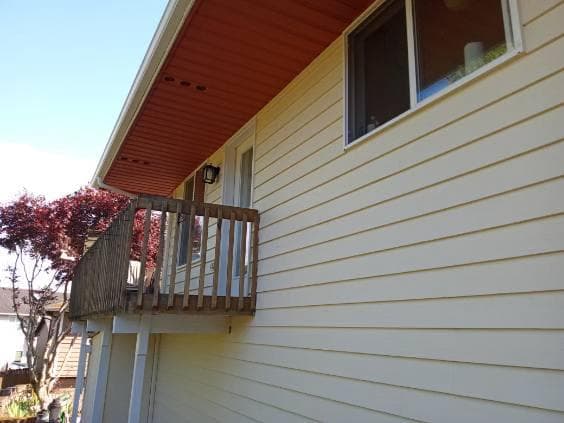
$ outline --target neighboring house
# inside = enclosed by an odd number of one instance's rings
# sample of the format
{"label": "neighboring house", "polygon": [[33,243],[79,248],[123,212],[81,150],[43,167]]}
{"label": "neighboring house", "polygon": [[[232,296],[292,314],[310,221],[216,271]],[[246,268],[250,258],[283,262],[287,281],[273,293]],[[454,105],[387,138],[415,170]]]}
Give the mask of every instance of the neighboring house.
{"label": "neighboring house", "polygon": [[[22,368],[27,368],[26,352],[27,348],[24,335],[21,331],[19,321],[13,309],[12,288],[0,288],[0,334],[2,338],[0,346],[0,370],[7,368],[17,369]],[[67,387],[74,386],[77,370],[78,356],[80,351],[81,337],[77,334],[68,334],[60,343],[55,356],[54,374],[59,379],[56,386],[61,387]],[[56,302],[46,305],[46,313],[40,321],[35,333],[35,346],[38,357],[43,357],[48,340],[48,333],[53,320],[58,314],[61,304]],[[60,334],[62,330],[68,329],[71,323],[67,314],[56,331]],[[20,315],[25,317],[30,312],[28,307],[23,301],[20,307]],[[26,291],[21,291],[20,296],[22,298],[28,295]]]}
{"label": "neighboring house", "polygon": [[[80,350],[81,340],[81,335],[74,333],[70,333],[66,335],[58,346],[55,356],[55,360],[53,368],[53,374],[57,379],[55,387],[66,388],[74,386],[77,372],[77,367]],[[41,320],[36,330],[36,349],[38,357],[43,357],[47,346],[48,338],[50,329],[58,315],[61,307],[61,303],[54,303],[47,306],[46,310],[46,314]],[[71,323],[68,317],[68,313],[65,313],[65,317],[59,323],[59,327],[55,329],[57,334],[62,334],[64,330],[68,330]]]}
{"label": "neighboring house", "polygon": [[133,209],[122,214],[81,259],[73,285],[70,315],[92,337],[82,422],[409,422],[564,422],[564,69],[564,2],[557,0],[381,0],[171,1],[168,6],[97,169],[94,185],[142,195],[131,206],[145,211],[148,231],[151,213],[162,218],[163,239],[152,291],[144,289],[148,268],[141,256],[137,291],[127,286]]}
{"label": "neighboring house", "polygon": [[[27,367],[25,354],[26,350],[25,342],[25,338],[21,330],[19,321],[13,307],[12,288],[0,288],[0,333],[1,337],[0,348],[0,371],[7,368],[18,368]],[[28,313],[26,305],[22,305],[20,313],[24,314]]]}

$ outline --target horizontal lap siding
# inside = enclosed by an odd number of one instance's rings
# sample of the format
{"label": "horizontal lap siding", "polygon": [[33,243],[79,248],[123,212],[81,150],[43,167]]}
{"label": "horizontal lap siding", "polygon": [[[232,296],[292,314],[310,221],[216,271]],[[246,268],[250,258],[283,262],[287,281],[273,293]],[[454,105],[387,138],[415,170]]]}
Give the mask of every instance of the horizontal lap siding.
{"label": "horizontal lap siding", "polygon": [[255,207],[261,211],[258,311],[254,318],[233,318],[231,334],[223,336],[162,336],[159,376],[171,383],[157,386],[157,411],[183,421],[296,421],[555,422],[564,422],[564,146],[564,40],[562,30],[564,3],[555,0],[521,1],[525,53],[348,150],[343,150],[342,40],[337,41],[256,116]]}
{"label": "horizontal lap siding", "polygon": [[62,340],[58,347],[54,363],[54,373],[60,378],[76,378],[80,351],[81,338],[76,335],[69,335]]}

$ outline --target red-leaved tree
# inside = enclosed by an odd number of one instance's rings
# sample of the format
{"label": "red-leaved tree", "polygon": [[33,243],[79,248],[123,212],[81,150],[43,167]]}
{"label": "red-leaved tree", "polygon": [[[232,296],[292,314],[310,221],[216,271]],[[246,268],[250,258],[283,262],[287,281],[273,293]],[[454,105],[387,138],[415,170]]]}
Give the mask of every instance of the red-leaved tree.
{"label": "red-leaved tree", "polygon": [[[76,192],[50,202],[43,197],[26,193],[10,203],[0,206],[0,245],[10,252],[13,264],[7,268],[7,277],[13,288],[13,303],[27,347],[26,357],[29,369],[32,387],[43,407],[49,399],[51,389],[56,377],[53,367],[57,348],[70,329],[60,324],[68,307],[69,291],[74,269],[83,253],[85,242],[90,232],[100,233],[106,230],[114,218],[131,203],[128,197],[111,192],[89,188],[83,188]],[[48,306],[52,317],[45,351],[40,358],[35,343],[36,331],[41,320],[47,313]],[[143,213],[137,213],[133,227],[132,259],[138,259],[141,249],[143,226]],[[159,232],[158,218],[154,217],[151,227],[148,255],[148,266],[153,266],[158,248]]]}

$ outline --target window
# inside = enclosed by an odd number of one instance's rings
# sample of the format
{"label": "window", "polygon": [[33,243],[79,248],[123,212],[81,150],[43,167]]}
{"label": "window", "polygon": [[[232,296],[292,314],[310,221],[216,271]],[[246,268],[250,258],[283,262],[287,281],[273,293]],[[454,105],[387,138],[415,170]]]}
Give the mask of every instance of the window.
{"label": "window", "polygon": [[352,142],[401,114],[454,83],[466,77],[514,48],[510,7],[512,0],[388,0],[381,5],[347,36],[348,54],[347,85],[347,143]]}
{"label": "window", "polygon": [[[178,229],[180,232],[179,237],[178,248],[177,265],[182,266],[187,263],[187,259],[189,231],[189,226],[187,222],[190,216],[183,214],[179,216],[179,224]],[[194,232],[192,243],[192,259],[196,260],[200,258],[201,240],[201,232],[202,217],[196,216],[193,228]],[[183,199],[193,201],[197,195],[194,176],[185,182]]]}

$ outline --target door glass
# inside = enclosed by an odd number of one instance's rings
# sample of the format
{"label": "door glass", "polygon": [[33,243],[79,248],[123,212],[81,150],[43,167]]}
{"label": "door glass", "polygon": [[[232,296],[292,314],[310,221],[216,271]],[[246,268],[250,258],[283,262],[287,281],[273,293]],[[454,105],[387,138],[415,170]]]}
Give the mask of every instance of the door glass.
{"label": "door glass", "polygon": [[[241,154],[239,171],[238,202],[238,207],[249,208],[251,204],[252,174],[252,170],[253,148],[250,148]],[[235,276],[239,276],[241,271],[239,258],[240,256],[241,250],[240,241],[241,243],[242,230],[247,230],[247,246],[246,251],[245,264],[248,264],[249,250],[249,225],[243,229],[243,223],[238,221],[236,228],[236,239],[234,261],[234,268]]]}

